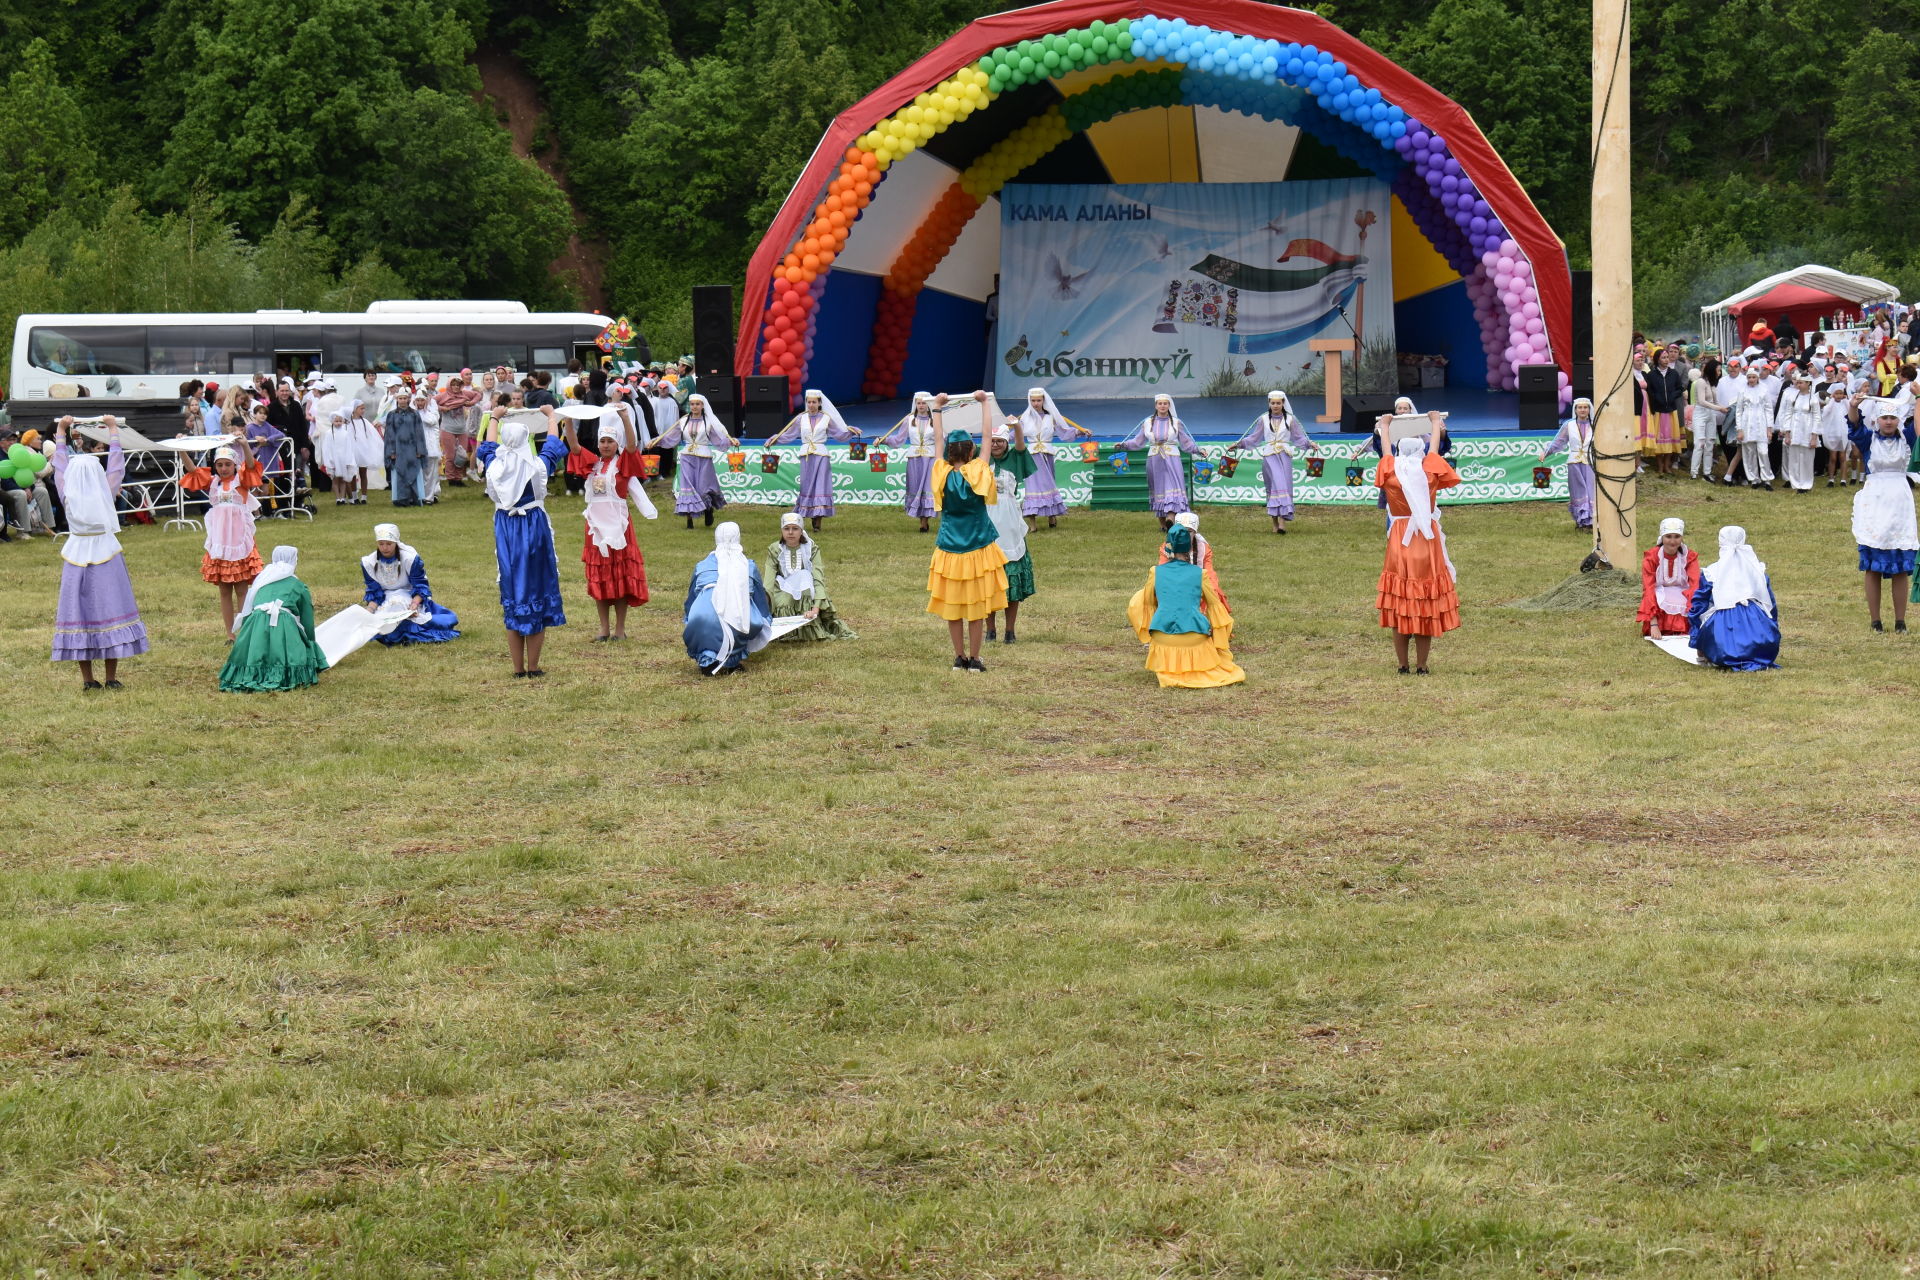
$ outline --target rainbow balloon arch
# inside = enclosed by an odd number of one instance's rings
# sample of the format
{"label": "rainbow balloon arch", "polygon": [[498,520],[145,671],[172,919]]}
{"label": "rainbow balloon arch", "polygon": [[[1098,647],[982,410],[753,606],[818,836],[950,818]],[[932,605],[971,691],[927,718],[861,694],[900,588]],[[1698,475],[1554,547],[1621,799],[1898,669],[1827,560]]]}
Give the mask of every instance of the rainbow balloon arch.
{"label": "rainbow balloon arch", "polygon": [[1142,64],[1075,91],[1027,119],[971,163],[942,191],[885,270],[861,384],[866,396],[897,397],[920,293],[976,213],[1009,182],[1075,135],[1114,116],[1151,107],[1208,106],[1295,126],[1389,183],[1419,230],[1465,282],[1486,360],[1488,386],[1513,390],[1522,364],[1558,364],[1561,402],[1570,398],[1571,279],[1563,246],[1465,110],[1317,14],[1244,0],[1197,0],[1145,10],[1125,5],[1062,1],[977,20],[835,119],[752,258],[736,354],[736,373],[784,376],[794,396],[806,385],[826,278],[895,164],[947,130],[1023,87],[1109,64]]}

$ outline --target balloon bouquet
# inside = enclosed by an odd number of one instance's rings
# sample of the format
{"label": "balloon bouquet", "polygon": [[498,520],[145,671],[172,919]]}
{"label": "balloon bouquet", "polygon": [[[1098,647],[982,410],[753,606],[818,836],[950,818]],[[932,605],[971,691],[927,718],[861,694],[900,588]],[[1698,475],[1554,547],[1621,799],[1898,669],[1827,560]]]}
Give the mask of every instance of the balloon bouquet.
{"label": "balloon bouquet", "polygon": [[0,480],[10,480],[23,488],[30,488],[51,464],[49,459],[37,450],[23,444],[16,443],[8,448],[4,457],[0,459]]}

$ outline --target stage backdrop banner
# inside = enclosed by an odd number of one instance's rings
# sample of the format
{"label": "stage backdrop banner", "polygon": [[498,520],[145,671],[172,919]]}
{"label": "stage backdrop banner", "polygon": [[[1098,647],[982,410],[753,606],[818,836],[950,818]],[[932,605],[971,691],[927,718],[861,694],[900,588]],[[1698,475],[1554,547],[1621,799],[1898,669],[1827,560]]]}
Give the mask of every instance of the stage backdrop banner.
{"label": "stage backdrop banner", "polygon": [[[1553,467],[1546,487],[1534,485],[1538,453],[1550,440],[1545,434],[1456,439],[1448,459],[1460,473],[1464,483],[1442,494],[1442,505],[1568,499],[1564,462]],[[736,473],[722,457],[717,470],[722,491],[728,503],[792,508],[798,497],[799,455],[792,449],[748,449]],[[1321,476],[1311,477],[1306,456],[1294,459],[1294,497],[1297,505],[1372,505],[1375,499],[1373,455],[1351,460],[1352,440],[1328,441]],[[834,502],[848,506],[899,506],[903,502],[906,476],[903,458],[891,453],[885,472],[874,472],[872,460],[850,460],[845,446],[829,446]],[[1259,457],[1244,452],[1234,477],[1220,477],[1216,469],[1226,445],[1209,442],[1200,445],[1206,468],[1190,469],[1195,504],[1252,506],[1265,504]],[[1061,452],[1056,463],[1057,483],[1068,506],[1087,506],[1091,501],[1096,470],[1114,466],[1106,446],[1098,463],[1083,462],[1077,453]],[[1128,466],[1136,473],[1145,466],[1145,454],[1137,450],[1128,456]],[[770,451],[779,457],[776,471],[764,472],[762,458]],[[1355,483],[1348,483],[1348,467],[1360,469]]]}
{"label": "stage backdrop banner", "polygon": [[996,394],[1017,402],[1032,385],[1046,386],[1057,399],[1262,394],[1319,365],[1306,343],[1315,337],[1350,337],[1343,306],[1368,344],[1394,343],[1388,185],[1373,178],[1300,182],[1100,185],[1009,185],[1001,191],[1001,269]]}

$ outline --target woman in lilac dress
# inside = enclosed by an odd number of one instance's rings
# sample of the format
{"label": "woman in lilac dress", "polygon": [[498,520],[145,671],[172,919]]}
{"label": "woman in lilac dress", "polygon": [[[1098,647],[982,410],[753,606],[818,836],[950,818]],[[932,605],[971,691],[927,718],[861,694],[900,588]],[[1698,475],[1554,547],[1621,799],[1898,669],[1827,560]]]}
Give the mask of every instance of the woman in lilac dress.
{"label": "woman in lilac dress", "polygon": [[1273,389],[1268,396],[1268,408],[1228,450],[1255,449],[1262,460],[1262,472],[1266,495],[1266,506],[1275,534],[1287,534],[1285,523],[1294,517],[1293,488],[1293,458],[1297,451],[1312,448],[1311,442],[1302,425],[1292,411],[1285,392]]}
{"label": "woman in lilac dress", "polygon": [[67,437],[73,418],[64,416],[58,423],[53,463],[56,485],[71,534],[60,550],[64,561],[51,657],[53,661],[77,661],[85,691],[103,688],[94,678],[93,661],[104,660],[104,688],[122,689],[117,677],[118,660],[148,652],[149,642],[134,596],[118,537],[119,521],[114,504],[127,466],[116,418],[108,416],[101,419],[110,436],[106,467],[94,456],[70,454]]}
{"label": "woman in lilac dress", "polygon": [[1174,515],[1189,510],[1182,454],[1193,455],[1197,450],[1197,445],[1178,416],[1171,396],[1162,394],[1155,397],[1153,413],[1141,421],[1130,436],[1116,447],[1123,452],[1145,447],[1148,453],[1147,466],[1151,509],[1159,518],[1163,529],[1169,526]]}
{"label": "woman in lilac dress", "polygon": [[812,531],[820,531],[822,518],[835,515],[829,454],[825,446],[829,441],[840,442],[860,438],[862,432],[847,425],[832,402],[821,391],[809,389],[805,393],[803,411],[767,441],[768,447],[798,442],[801,465],[796,513],[810,518]]}
{"label": "woman in lilac dress", "polygon": [[914,392],[912,408],[892,429],[875,442],[876,446],[905,447],[907,451],[904,508],[906,514],[919,519],[919,532],[930,532],[930,519],[934,512],[930,482],[933,463],[943,435],[942,414],[946,398],[943,394],[937,399],[927,391]]}
{"label": "woman in lilac dress", "polygon": [[1540,461],[1564,452],[1567,456],[1566,468],[1569,496],[1568,509],[1577,530],[1591,530],[1594,518],[1595,474],[1593,468],[1593,402],[1585,396],[1572,401],[1571,417],[1564,422],[1555,437],[1538,455]]}
{"label": "woman in lilac dress", "polygon": [[1070,423],[1061,414],[1051,396],[1043,387],[1029,389],[1027,406],[1021,415],[1023,433],[1036,470],[1026,479],[1022,510],[1032,530],[1036,517],[1047,516],[1049,528],[1057,527],[1057,518],[1066,513],[1067,508],[1057,486],[1055,444],[1070,432],[1082,439],[1091,439],[1092,432]]}
{"label": "woman in lilac dress", "polygon": [[674,421],[654,443],[658,448],[679,448],[676,464],[675,512],[686,516],[686,527],[692,529],[694,514],[702,514],[705,526],[712,526],[714,512],[725,506],[714,465],[714,447],[730,448],[737,443],[715,416],[705,398],[697,393],[688,397],[687,415]]}

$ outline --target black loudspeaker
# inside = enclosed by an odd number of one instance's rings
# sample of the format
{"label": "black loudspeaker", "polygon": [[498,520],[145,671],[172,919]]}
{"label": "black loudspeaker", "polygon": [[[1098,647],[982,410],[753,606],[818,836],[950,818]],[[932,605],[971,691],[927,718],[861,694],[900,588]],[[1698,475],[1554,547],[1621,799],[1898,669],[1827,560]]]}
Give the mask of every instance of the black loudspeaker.
{"label": "black loudspeaker", "polygon": [[[1571,359],[1576,368],[1591,362],[1593,351],[1592,271],[1573,271],[1572,275],[1572,312]],[[1592,377],[1589,371],[1589,392]]]}
{"label": "black loudspeaker", "polygon": [[1558,423],[1558,366],[1551,364],[1521,365],[1518,369],[1518,393],[1519,397],[1518,424],[1521,430],[1534,431],[1554,431]]}
{"label": "black loudspeaker", "polygon": [[1341,431],[1351,433],[1367,433],[1372,432],[1380,415],[1391,414],[1396,395],[1382,395],[1349,395],[1342,398]]}
{"label": "black loudspeaker", "polygon": [[716,416],[727,428],[729,433],[738,435],[740,427],[740,398],[738,393],[739,379],[729,374],[713,376],[702,374],[697,377],[697,392],[704,396]]}
{"label": "black loudspeaker", "polygon": [[710,375],[724,375],[731,372],[733,361],[733,298],[731,286],[697,286],[692,289],[692,300],[695,373],[703,380]]}
{"label": "black loudspeaker", "polygon": [[1571,388],[1574,397],[1592,399],[1594,394],[1594,373],[1592,359],[1576,359],[1571,376]]}
{"label": "black loudspeaker", "polygon": [[742,434],[762,438],[777,433],[790,419],[788,380],[785,376],[751,375],[743,379],[741,421]]}

